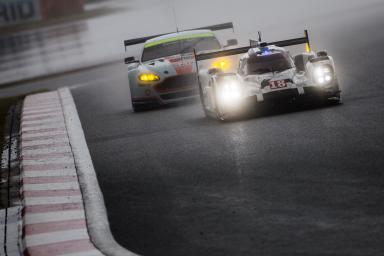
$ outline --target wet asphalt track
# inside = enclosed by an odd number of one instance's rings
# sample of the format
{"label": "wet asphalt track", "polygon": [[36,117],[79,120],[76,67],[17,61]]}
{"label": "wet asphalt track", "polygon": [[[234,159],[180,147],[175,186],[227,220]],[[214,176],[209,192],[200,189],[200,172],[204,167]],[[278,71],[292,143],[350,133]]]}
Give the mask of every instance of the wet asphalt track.
{"label": "wet asphalt track", "polygon": [[72,90],[77,104],[108,211],[111,227],[117,241],[127,248],[143,255],[315,255],[384,255],[384,146],[384,50],[383,16],[374,11],[369,19],[357,21],[353,26],[336,26],[317,32],[326,36],[318,41],[335,57],[344,93],[344,105],[339,106],[275,112],[260,117],[224,123],[204,118],[199,102],[135,114],[131,112],[128,89],[123,65],[100,69],[91,79],[94,85],[81,87]]}

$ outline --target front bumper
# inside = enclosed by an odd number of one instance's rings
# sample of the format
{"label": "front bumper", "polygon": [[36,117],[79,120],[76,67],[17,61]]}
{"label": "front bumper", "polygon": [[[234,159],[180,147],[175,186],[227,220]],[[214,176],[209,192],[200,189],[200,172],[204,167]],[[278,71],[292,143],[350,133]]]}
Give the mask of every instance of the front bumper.
{"label": "front bumper", "polygon": [[307,86],[309,87],[304,87],[304,96],[310,98],[317,98],[324,99],[334,97],[339,97],[341,92],[337,86],[327,88],[323,88],[315,86]]}
{"label": "front bumper", "polygon": [[244,97],[243,102],[251,102],[253,101],[257,103],[266,102],[264,103],[283,102],[291,102],[297,100],[326,99],[336,97],[340,97],[341,92],[338,85],[336,84],[327,87],[311,86],[297,87],[280,90],[255,93],[252,93]]}
{"label": "front bumper", "polygon": [[272,101],[278,101],[291,100],[296,98],[300,96],[298,89],[296,88],[291,88],[293,89],[288,89],[275,91],[266,93],[263,94],[263,98],[265,102]]}
{"label": "front bumper", "polygon": [[183,101],[192,98],[196,98],[199,94],[197,82],[196,74],[192,73],[190,74],[171,76],[166,78],[157,84],[144,86],[140,90],[142,91],[139,93],[142,97],[132,97],[132,103],[138,105],[155,105],[153,104],[161,105],[165,105],[165,104]]}

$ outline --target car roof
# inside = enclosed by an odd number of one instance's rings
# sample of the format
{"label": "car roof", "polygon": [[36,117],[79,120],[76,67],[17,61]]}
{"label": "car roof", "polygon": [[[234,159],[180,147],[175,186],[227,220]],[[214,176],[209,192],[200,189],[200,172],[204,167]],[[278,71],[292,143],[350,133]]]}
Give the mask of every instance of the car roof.
{"label": "car roof", "polygon": [[168,34],[151,39],[146,41],[144,45],[145,48],[148,47],[168,42],[169,41],[186,39],[198,37],[213,37],[216,35],[210,30],[192,30],[188,31],[179,32]]}
{"label": "car roof", "polygon": [[281,53],[279,54],[288,53],[288,52],[285,48],[274,46],[276,45],[269,45],[269,46],[262,48],[264,47],[256,47],[252,48],[248,51],[248,55],[256,55],[262,52],[264,50],[262,49],[267,49],[272,54],[276,54]]}

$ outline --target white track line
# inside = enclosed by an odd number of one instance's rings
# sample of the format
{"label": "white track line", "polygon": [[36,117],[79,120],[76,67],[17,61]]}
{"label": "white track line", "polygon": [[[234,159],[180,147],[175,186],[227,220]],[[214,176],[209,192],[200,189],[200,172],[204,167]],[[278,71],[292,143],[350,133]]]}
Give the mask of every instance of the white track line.
{"label": "white track line", "polygon": [[98,182],[90,154],[87,145],[79,117],[77,113],[76,106],[68,88],[59,89],[59,94],[61,98],[63,106],[66,125],[71,143],[71,146],[73,151],[79,179],[83,194],[87,200],[84,201],[87,214],[87,222],[88,230],[92,238],[92,240],[103,253],[110,256],[118,256],[122,255],[129,256],[134,256],[135,254],[125,249],[116,242],[110,230],[108,219],[103,197]]}
{"label": "white track line", "polygon": [[25,225],[53,222],[72,220],[76,220],[85,219],[85,215],[83,210],[77,210],[75,211],[56,212],[40,213],[35,213],[27,215],[24,218]]}
{"label": "white track line", "polygon": [[52,232],[44,234],[40,234],[30,235],[26,236],[25,238],[27,242],[27,246],[35,246],[52,244],[62,242],[78,240],[87,239],[89,238],[88,235],[87,231],[84,229],[80,229],[76,230],[62,231],[56,232]]}
{"label": "white track line", "polygon": [[69,189],[73,190],[80,189],[78,182],[69,182],[67,183],[55,183],[35,184],[24,184],[23,189],[25,191],[33,191],[52,190],[69,190]]}
{"label": "white track line", "polygon": [[47,177],[51,177],[70,176],[76,176],[76,171],[74,170],[55,170],[53,171],[32,171],[24,172],[24,177],[26,178]]}
{"label": "white track line", "polygon": [[78,203],[82,203],[82,196],[62,196],[58,197],[24,197],[25,205],[28,206],[44,205],[53,204],[63,204]]}
{"label": "white track line", "polygon": [[[102,193],[101,193],[73,98],[68,88],[53,92],[28,96],[24,102],[21,124],[21,150],[23,187],[22,188],[23,202],[26,209],[23,219],[23,225],[29,225],[24,229],[24,255],[37,256],[52,254],[66,256],[118,256],[122,255],[131,256],[135,255],[117,244],[112,235],[110,230]],[[77,249],[69,250],[62,245],[67,242],[87,247],[85,251],[66,253]],[[44,253],[45,248],[49,248],[49,252]],[[85,222],[88,227],[83,227]]]}

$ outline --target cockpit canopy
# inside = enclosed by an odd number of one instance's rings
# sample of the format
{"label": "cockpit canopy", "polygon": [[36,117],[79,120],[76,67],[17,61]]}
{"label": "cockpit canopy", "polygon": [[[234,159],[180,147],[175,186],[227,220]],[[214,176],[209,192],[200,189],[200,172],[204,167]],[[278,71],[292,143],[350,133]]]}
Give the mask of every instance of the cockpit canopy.
{"label": "cockpit canopy", "polygon": [[256,53],[250,54],[249,57],[244,64],[246,65],[245,71],[245,75],[258,75],[266,73],[275,72],[282,72],[289,69],[294,68],[294,64],[290,55],[286,52],[274,51],[276,52]]}

